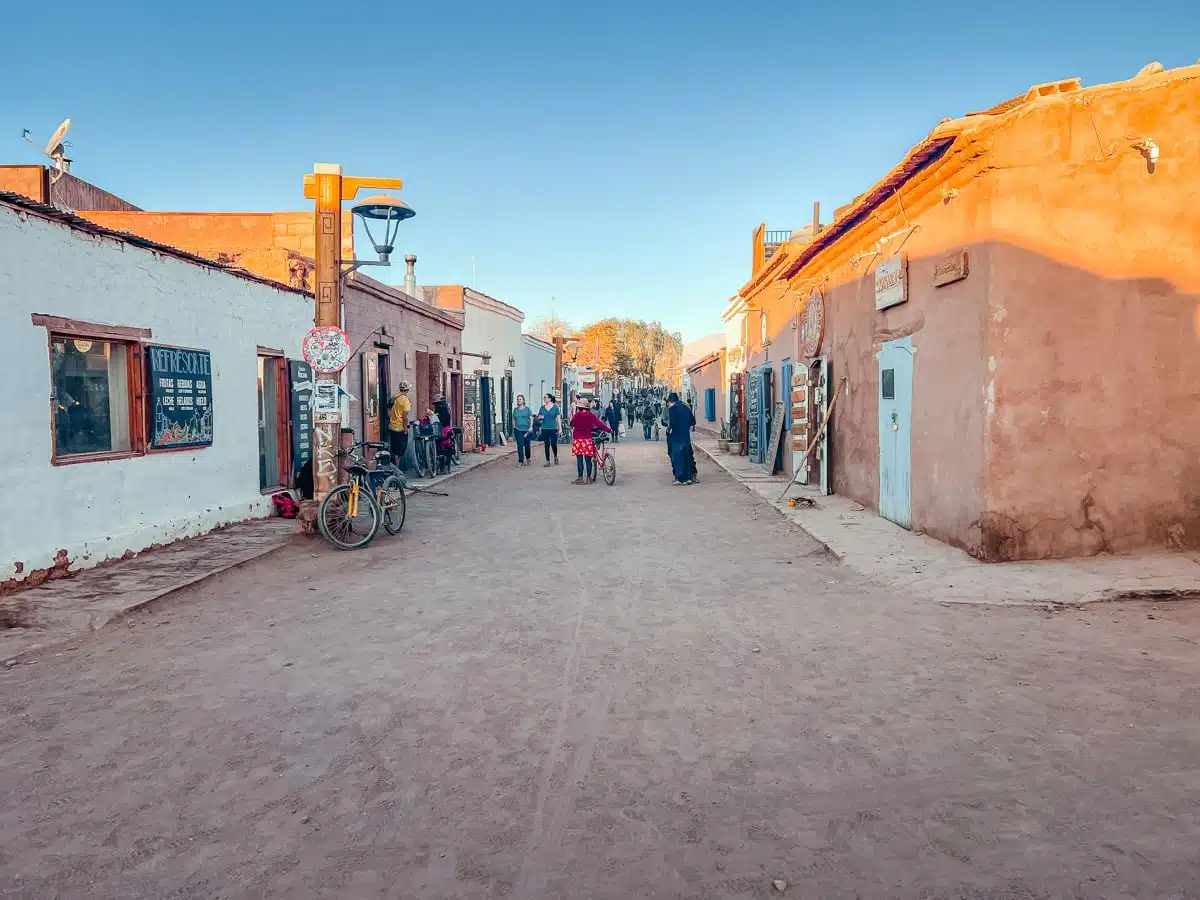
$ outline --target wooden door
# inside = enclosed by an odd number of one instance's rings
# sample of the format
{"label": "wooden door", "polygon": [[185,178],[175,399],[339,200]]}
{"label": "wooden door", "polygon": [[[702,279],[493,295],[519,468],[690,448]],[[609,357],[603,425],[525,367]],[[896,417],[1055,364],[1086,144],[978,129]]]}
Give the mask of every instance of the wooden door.
{"label": "wooden door", "polygon": [[381,440],[380,364],[379,355],[376,351],[364,351],[361,356],[362,376],[362,385],[360,402],[362,411],[362,440],[376,442]]}

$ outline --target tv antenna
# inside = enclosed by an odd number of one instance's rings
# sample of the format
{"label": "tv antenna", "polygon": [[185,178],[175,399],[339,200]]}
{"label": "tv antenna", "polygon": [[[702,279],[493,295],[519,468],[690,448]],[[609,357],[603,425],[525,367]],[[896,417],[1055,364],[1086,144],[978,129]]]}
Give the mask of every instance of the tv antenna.
{"label": "tv antenna", "polygon": [[[57,175],[51,174],[51,184],[55,183],[61,178],[62,174],[69,172],[72,160],[67,157],[66,148],[72,145],[64,139],[71,125],[71,118],[66,118],[57,128],[45,146],[42,152],[54,162],[54,169]],[[26,128],[22,135],[26,142],[36,146],[29,136],[31,132]]]}

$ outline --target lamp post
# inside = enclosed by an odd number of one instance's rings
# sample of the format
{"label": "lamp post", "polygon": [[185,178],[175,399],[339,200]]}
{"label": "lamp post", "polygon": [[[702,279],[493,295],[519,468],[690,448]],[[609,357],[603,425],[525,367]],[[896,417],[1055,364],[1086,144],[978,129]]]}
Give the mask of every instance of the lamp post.
{"label": "lamp post", "polygon": [[[374,197],[355,207],[353,211],[366,221],[370,219],[386,221],[383,243],[376,242],[367,225],[369,235],[379,257],[377,261],[342,260],[342,201],[353,199],[363,187],[400,190],[404,184],[399,178],[367,178],[343,176],[341,165],[317,163],[314,172],[304,177],[304,196],[315,201],[315,301],[315,331],[323,328],[340,329],[342,322],[341,287],[344,275],[363,265],[388,265],[398,223],[415,215],[406,204],[389,197]],[[336,408],[313,409],[313,462],[314,500],[321,500],[333,486],[337,471],[337,453],[341,421],[340,400]],[[340,385],[340,367],[315,373],[315,399],[322,383]],[[337,389],[330,386],[323,391],[325,396],[337,396]]]}

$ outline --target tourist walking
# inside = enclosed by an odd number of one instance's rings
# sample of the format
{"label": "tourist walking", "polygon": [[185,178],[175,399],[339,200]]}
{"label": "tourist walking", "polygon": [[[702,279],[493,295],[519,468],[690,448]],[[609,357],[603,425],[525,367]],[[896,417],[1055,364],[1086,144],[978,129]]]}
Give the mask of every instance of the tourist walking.
{"label": "tourist walking", "polygon": [[532,433],[533,411],[527,406],[524,395],[518,395],[513,413],[514,430],[517,446],[518,466],[528,466]]}
{"label": "tourist walking", "polygon": [[590,482],[594,472],[596,449],[593,434],[596,430],[611,432],[611,428],[592,410],[586,399],[580,399],[578,403],[578,409],[572,417],[570,423],[572,430],[572,452],[576,456],[578,476],[572,484],[584,484]]}
{"label": "tourist walking", "polygon": [[673,485],[685,485],[694,484],[696,471],[691,443],[691,431],[695,424],[695,418],[689,406],[681,402],[677,393],[672,392],[668,397],[667,406],[668,429],[667,438],[667,447],[674,477]]}
{"label": "tourist walking", "polygon": [[615,402],[616,401],[610,401],[604,414],[603,419],[612,431],[614,437],[614,441],[619,441],[619,433],[621,421],[620,411]]}
{"label": "tourist walking", "polygon": [[537,414],[540,425],[540,438],[543,443],[545,455],[544,467],[548,467],[552,464],[551,460],[553,454],[553,464],[558,465],[558,434],[560,426],[561,411],[553,394],[547,393],[543,399],[543,403]]}

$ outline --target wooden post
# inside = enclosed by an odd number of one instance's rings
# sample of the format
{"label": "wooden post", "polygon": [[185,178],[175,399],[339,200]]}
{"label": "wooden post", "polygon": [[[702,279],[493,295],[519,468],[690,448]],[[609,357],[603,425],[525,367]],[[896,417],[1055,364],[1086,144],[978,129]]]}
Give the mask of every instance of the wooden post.
{"label": "wooden post", "polygon": [[[314,169],[316,188],[315,221],[315,289],[316,305],[315,322],[317,326],[341,326],[342,168],[337,164],[315,164]],[[314,499],[320,501],[335,486],[338,469],[338,446],[341,428],[341,415],[341,411],[314,416],[313,458],[314,462]],[[338,374],[315,374],[317,382],[340,382]]]}

